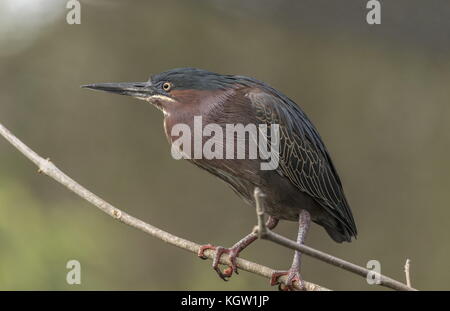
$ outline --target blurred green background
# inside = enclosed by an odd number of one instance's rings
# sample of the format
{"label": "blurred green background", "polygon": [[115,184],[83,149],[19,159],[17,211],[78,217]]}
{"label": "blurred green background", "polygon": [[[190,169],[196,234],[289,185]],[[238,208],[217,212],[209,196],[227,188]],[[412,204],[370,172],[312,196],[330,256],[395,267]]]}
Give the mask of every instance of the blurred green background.
{"label": "blurred green background", "polygon": [[[130,98],[79,89],[79,85],[93,82],[144,81],[152,74],[176,67],[194,66],[222,73],[249,75],[265,81],[282,91],[303,107],[319,129],[339,171],[359,229],[358,239],[350,244],[335,244],[320,227],[314,226],[307,241],[309,245],[364,266],[371,258],[381,261],[381,272],[400,280],[404,279],[403,266],[407,257],[412,260],[412,283],[418,289],[449,289],[450,211],[448,200],[450,181],[450,52],[450,3],[446,1],[382,1],[382,25],[367,26],[365,1],[224,1],[81,1],[81,25],[67,25],[65,0],[3,0],[0,4],[0,121],[37,152],[48,158],[80,183],[125,211],[157,226],[193,241],[229,246],[249,232],[256,222],[255,213],[218,180],[186,162],[173,160],[162,130],[162,114],[148,105]],[[208,262],[113,220],[48,178],[37,174],[36,167],[0,138],[0,290],[218,290],[271,289],[267,280],[244,272],[225,283],[217,277]],[[358,277],[305,256],[302,273],[305,279],[336,290],[379,290]],[[294,252],[266,241],[258,241],[241,255],[246,258],[279,269],[288,268]],[[71,259],[80,260],[82,284],[70,286],[66,282],[66,262]],[[291,238],[296,237],[296,224],[283,222],[277,231]]]}

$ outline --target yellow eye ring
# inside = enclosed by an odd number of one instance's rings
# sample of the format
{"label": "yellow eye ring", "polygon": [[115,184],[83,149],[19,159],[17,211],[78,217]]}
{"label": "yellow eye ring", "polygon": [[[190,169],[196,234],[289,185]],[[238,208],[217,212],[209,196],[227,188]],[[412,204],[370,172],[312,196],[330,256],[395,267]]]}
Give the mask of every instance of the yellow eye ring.
{"label": "yellow eye ring", "polygon": [[163,90],[167,92],[170,91],[171,87],[172,89],[172,84],[169,82],[165,82],[162,87],[163,87]]}

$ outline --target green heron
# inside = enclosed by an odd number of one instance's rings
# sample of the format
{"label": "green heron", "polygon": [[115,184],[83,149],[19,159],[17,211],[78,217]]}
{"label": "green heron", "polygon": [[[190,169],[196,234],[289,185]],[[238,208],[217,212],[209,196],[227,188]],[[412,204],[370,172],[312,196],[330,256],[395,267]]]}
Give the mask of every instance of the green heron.
{"label": "green heron", "polygon": [[[262,170],[260,165],[262,161],[261,157],[239,159],[195,158],[190,156],[189,161],[226,182],[246,202],[255,207],[255,200],[253,194],[256,187],[261,189],[266,212],[269,216],[267,223],[268,228],[273,229],[280,220],[298,221],[299,227],[297,242],[304,243],[311,221],[322,226],[335,242],[350,242],[352,237],[356,237],[357,229],[339,177],[328,152],[317,130],[301,108],[285,95],[265,83],[249,77],[234,75],[223,75],[195,68],[178,68],[152,76],[147,82],[108,83],[92,84],[83,87],[131,96],[149,102],[164,113],[164,129],[169,142],[173,143],[176,137],[172,136],[172,130],[176,124],[185,124],[193,128],[195,117],[201,116],[204,124],[217,124],[223,127],[227,124],[264,124],[268,126],[279,124],[279,143],[278,166],[272,170]],[[213,267],[222,279],[227,280],[233,272],[237,273],[236,259],[242,250],[258,238],[255,233],[251,233],[229,248],[209,245],[202,246],[198,255],[202,258],[206,249],[215,249]],[[301,252],[296,251],[290,270],[275,272],[271,280],[272,285],[279,284],[278,279],[280,275],[287,275],[287,289],[292,289],[293,282],[304,285],[300,275]],[[219,258],[224,253],[228,253],[232,264],[222,272],[219,268]],[[250,140],[249,136],[245,136],[246,141]]]}

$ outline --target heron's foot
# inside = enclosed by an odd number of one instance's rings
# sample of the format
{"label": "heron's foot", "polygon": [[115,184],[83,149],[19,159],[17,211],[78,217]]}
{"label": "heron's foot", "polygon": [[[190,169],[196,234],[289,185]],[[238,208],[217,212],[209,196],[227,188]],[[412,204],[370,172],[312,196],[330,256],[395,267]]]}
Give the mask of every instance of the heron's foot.
{"label": "heron's foot", "polygon": [[[216,271],[220,278],[226,281],[232,276],[233,272],[238,274],[238,272],[236,260],[240,252],[235,248],[226,248],[219,246],[215,246],[208,244],[200,247],[198,255],[201,259],[207,259],[204,253],[207,249],[215,250],[215,254],[214,254],[212,267]],[[230,259],[231,264],[225,270],[221,271],[219,267],[221,257],[224,253],[228,254]]]}
{"label": "heron's foot", "polygon": [[[298,269],[292,269],[292,268],[287,271],[276,271],[272,274],[270,283],[272,287],[273,286],[278,284],[278,289],[284,291],[296,291],[300,289],[301,290],[306,290],[306,288],[304,282],[301,277],[299,272]],[[279,280],[280,277],[286,275],[287,279],[285,283],[281,283]],[[298,287],[298,289],[294,284],[295,283],[296,283]]]}

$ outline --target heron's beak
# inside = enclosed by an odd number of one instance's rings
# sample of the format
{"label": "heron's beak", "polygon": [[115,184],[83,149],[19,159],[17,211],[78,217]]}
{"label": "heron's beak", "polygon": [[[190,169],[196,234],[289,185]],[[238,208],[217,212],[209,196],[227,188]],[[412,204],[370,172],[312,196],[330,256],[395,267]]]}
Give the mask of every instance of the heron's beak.
{"label": "heron's beak", "polygon": [[155,87],[149,82],[125,82],[121,83],[102,83],[83,85],[81,87],[95,90],[99,90],[113,93],[121,95],[126,95],[145,100],[157,95],[161,95]]}

